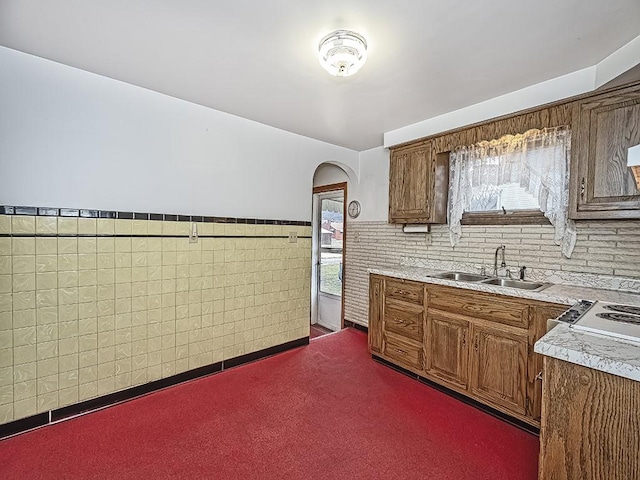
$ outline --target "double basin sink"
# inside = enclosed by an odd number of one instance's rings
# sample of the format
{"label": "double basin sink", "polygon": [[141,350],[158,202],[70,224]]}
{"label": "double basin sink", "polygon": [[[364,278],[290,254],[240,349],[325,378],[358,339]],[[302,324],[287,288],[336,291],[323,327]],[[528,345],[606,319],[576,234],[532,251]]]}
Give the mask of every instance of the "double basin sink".
{"label": "double basin sink", "polygon": [[539,291],[550,286],[550,284],[505,278],[490,277],[483,275],[451,271],[453,272],[446,272],[430,275],[431,277],[449,280],[478,283],[533,291]]}

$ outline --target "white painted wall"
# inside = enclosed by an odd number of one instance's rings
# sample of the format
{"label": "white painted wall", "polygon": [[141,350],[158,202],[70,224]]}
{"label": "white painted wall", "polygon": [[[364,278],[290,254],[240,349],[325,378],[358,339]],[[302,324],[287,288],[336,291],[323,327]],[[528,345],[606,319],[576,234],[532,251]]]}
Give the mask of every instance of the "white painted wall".
{"label": "white painted wall", "polygon": [[332,164],[322,164],[317,169],[313,178],[313,186],[315,187],[345,182],[349,183],[349,179],[348,176],[344,170],[337,166]]}
{"label": "white painted wall", "polygon": [[353,182],[349,184],[349,190],[348,194],[349,200],[358,200],[361,205],[361,213],[357,219],[349,219],[349,222],[370,221],[386,221],[388,217],[389,150],[382,147],[379,147],[360,152],[360,162],[359,183]]}
{"label": "white painted wall", "polygon": [[340,162],[358,172],[358,152],[301,136],[134,86],[9,49],[0,46],[0,204],[68,207],[300,220],[310,220],[312,179],[317,166],[326,161]]}

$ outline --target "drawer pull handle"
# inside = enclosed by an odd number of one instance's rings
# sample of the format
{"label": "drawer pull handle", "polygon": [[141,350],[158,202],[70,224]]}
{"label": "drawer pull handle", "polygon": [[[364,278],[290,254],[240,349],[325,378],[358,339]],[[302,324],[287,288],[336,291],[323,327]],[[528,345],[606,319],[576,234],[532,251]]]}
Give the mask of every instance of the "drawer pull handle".
{"label": "drawer pull handle", "polygon": [[475,343],[474,348],[477,353],[478,349],[478,335],[476,335],[475,338]]}
{"label": "drawer pull handle", "polygon": [[405,355],[408,353],[405,351],[397,348],[393,348],[394,351],[403,355]]}
{"label": "drawer pull handle", "polygon": [[463,348],[466,348],[466,332],[467,331],[463,332],[463,336],[462,343]]}

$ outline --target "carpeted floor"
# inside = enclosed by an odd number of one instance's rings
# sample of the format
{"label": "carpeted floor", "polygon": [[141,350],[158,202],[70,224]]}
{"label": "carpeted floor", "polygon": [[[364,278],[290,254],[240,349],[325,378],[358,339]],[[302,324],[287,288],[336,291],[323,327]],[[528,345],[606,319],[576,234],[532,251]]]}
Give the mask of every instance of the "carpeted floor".
{"label": "carpeted floor", "polygon": [[372,361],[366,347],[366,334],[348,329],[319,339],[306,346],[276,356],[172,388],[0,442],[0,479],[81,479],[104,478],[130,479],[195,478],[228,479],[350,479],[524,480],[537,478],[538,438]]}

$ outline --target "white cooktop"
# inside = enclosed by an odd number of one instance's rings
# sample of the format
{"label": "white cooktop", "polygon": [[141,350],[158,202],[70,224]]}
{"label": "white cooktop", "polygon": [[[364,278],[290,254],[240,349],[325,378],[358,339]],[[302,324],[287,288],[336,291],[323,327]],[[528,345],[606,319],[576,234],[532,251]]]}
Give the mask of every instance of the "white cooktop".
{"label": "white cooktop", "polygon": [[576,329],[620,338],[630,341],[640,343],[640,307],[606,302],[595,302],[593,306],[571,326]]}

